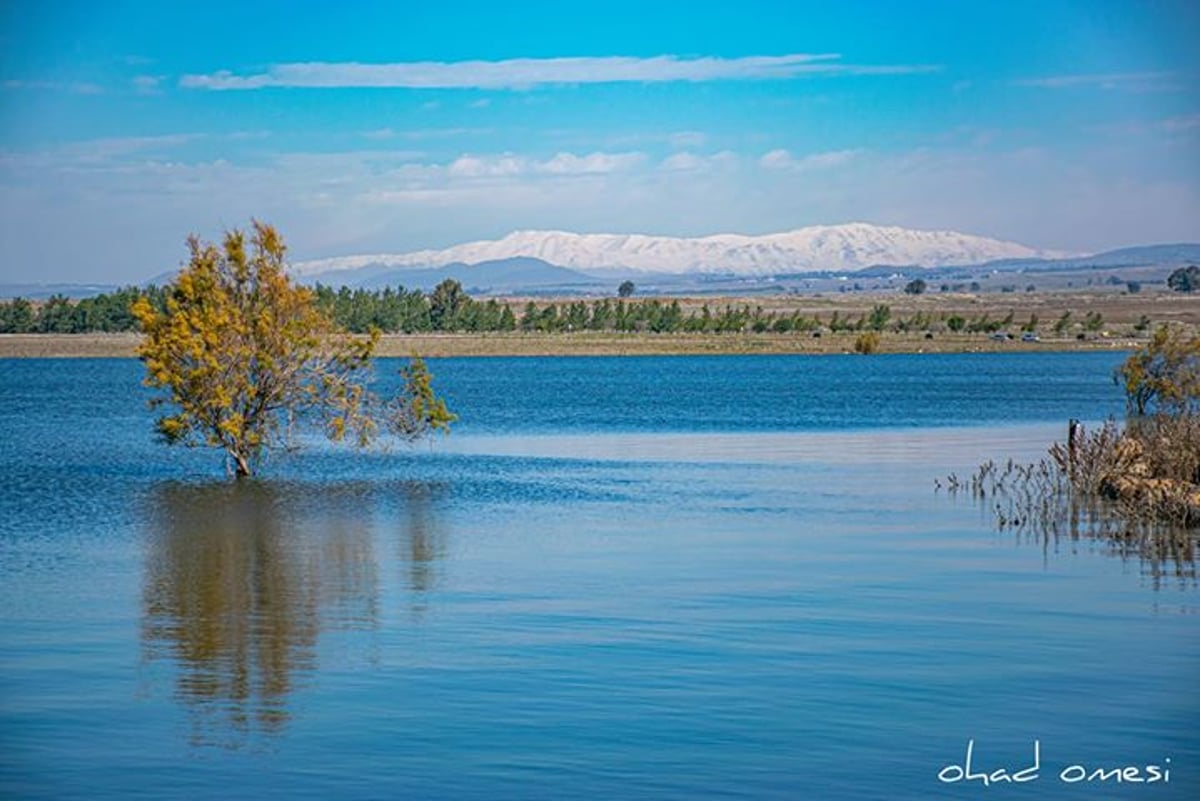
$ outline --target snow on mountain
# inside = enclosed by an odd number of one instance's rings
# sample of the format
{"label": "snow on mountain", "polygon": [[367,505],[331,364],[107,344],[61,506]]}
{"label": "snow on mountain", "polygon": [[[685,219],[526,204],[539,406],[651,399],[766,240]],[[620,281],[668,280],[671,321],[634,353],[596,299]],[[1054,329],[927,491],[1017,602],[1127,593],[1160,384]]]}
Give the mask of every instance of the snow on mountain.
{"label": "snow on mountain", "polygon": [[817,271],[846,271],[874,265],[913,265],[935,267],[980,263],[999,259],[1054,258],[1071,254],[1039,250],[1016,243],[948,231],[927,231],[858,223],[807,227],[788,232],[758,236],[725,234],[696,238],[686,238],[632,234],[580,234],[558,231],[517,231],[497,240],[471,242],[441,250],[426,250],[408,253],[347,256],[295,263],[292,270],[301,277],[379,266],[394,268],[430,268],[458,262],[469,264],[516,257],[533,257],[555,265],[593,273],[615,270],[632,270],[662,274],[713,273],[754,276]]}

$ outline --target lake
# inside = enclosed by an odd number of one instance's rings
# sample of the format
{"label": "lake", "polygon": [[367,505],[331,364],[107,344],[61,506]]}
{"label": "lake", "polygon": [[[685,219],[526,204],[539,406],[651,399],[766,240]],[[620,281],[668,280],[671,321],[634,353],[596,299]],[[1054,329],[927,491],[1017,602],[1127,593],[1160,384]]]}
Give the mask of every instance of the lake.
{"label": "lake", "polygon": [[[1111,375],[1120,353],[975,355],[451,359],[430,361],[436,385],[462,418],[451,438],[363,453],[319,443],[270,459],[260,480],[231,482],[216,452],[168,448],[154,442],[139,363],[127,360],[2,360],[0,372],[0,796],[11,798],[665,799],[1200,798],[1200,603],[1193,564],[1151,563],[1089,538],[1044,539],[998,529],[989,507],[935,490],[935,480],[993,458],[1038,459],[1073,417],[1095,422],[1123,411]],[[1017,774],[1035,762],[1036,776],[1020,784],[951,783],[971,744],[974,772]],[[1150,765],[1170,776],[1149,786],[1124,779],[1152,775]],[[378,380],[389,383],[400,363],[382,361]]]}

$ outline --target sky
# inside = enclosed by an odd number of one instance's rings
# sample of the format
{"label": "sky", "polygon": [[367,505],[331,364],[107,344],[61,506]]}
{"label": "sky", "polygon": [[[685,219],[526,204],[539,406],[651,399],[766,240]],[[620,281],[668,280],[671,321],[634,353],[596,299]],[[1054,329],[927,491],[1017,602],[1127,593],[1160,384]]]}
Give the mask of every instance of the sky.
{"label": "sky", "polygon": [[435,248],[532,229],[694,236],[728,232],[762,234],[846,221],[957,231],[1082,253],[1148,243],[1200,240],[1200,2],[796,2],[407,2],[0,2],[0,282],[138,282],[178,267],[190,232],[212,240],[256,217],[278,226],[294,260]]}

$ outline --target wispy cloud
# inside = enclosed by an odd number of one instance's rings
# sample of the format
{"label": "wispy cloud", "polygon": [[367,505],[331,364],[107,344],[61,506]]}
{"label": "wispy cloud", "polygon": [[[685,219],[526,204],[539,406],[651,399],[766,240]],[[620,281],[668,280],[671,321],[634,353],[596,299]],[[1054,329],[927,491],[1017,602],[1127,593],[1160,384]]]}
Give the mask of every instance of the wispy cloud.
{"label": "wispy cloud", "polygon": [[1200,133],[1200,113],[1194,113],[1153,120],[1129,120],[1090,126],[1087,130],[1097,133],[1117,137],[1156,135],[1167,135],[1167,138],[1184,138]]}
{"label": "wispy cloud", "polygon": [[453,176],[473,178],[480,177],[500,177],[517,175],[528,171],[529,163],[526,159],[512,155],[485,157],[463,155],[450,164],[448,168],[448,173]]}
{"label": "wispy cloud", "polygon": [[312,62],[275,64],[262,73],[237,74],[229,70],[183,76],[179,84],[186,88],[214,90],[246,90],[276,87],[335,88],[486,89],[526,89],[550,85],[612,83],[698,82],[724,80],[767,80],[814,76],[902,74],[928,72],[939,68],[928,65],[864,65],[843,63],[839,54],[792,54],[733,58],[708,57],[688,58],[672,55],[652,57],[600,57],[528,58],[493,61],[366,63],[348,62]]}
{"label": "wispy cloud", "polygon": [[155,94],[159,93],[163,76],[149,75],[137,75],[132,80],[132,84],[137,92],[143,94]]}
{"label": "wispy cloud", "polygon": [[683,148],[691,148],[702,147],[706,142],[708,137],[705,133],[696,131],[681,131],[669,134],[667,140],[672,147]]}
{"label": "wispy cloud", "polygon": [[385,127],[360,132],[360,135],[366,139],[377,140],[386,140],[395,138],[398,134],[395,130],[389,127]]}
{"label": "wispy cloud", "polygon": [[[157,135],[96,138],[63,143],[52,147],[30,151],[0,150],[0,192],[4,187],[5,170],[9,176],[18,173],[35,180],[50,174],[64,174],[84,171],[95,174],[110,172],[116,173],[145,168],[198,163],[198,155],[190,146],[200,144],[220,145],[227,142],[241,142],[267,139],[272,135],[267,131],[236,131],[223,134],[192,132]],[[395,157],[400,151],[388,151],[389,157]]]}
{"label": "wispy cloud", "polygon": [[360,132],[361,137],[372,140],[387,140],[394,139],[417,140],[432,140],[468,136],[480,136],[492,133],[493,129],[484,127],[478,128],[464,127],[406,129],[394,129],[390,127],[384,127]]}
{"label": "wispy cloud", "polygon": [[[609,135],[602,138],[607,147],[642,147],[648,145],[664,145],[675,150],[693,150],[704,147],[709,141],[710,135],[700,131],[689,130],[671,131],[667,132],[661,131],[644,130],[642,131]],[[559,139],[594,141],[594,134],[590,129],[547,129],[542,132]]]}
{"label": "wispy cloud", "polygon": [[168,134],[167,135],[118,137],[87,140],[64,145],[59,151],[60,154],[86,162],[106,162],[132,156],[143,157],[150,155],[162,155],[168,153],[185,144],[204,138],[205,134],[193,133]]}
{"label": "wispy cloud", "polygon": [[1048,89],[1090,88],[1106,90],[1118,90],[1138,92],[1157,91],[1171,91],[1178,88],[1177,75],[1171,72],[1146,72],[1060,75],[1026,79],[1015,81],[1014,85]]}
{"label": "wispy cloud", "polygon": [[670,172],[710,172],[718,169],[735,167],[739,162],[738,156],[733,152],[727,150],[708,155],[698,155],[689,151],[675,153],[662,160],[659,166],[663,170]]}
{"label": "wispy cloud", "polygon": [[1200,113],[1173,117],[1162,120],[1159,124],[1161,129],[1169,133],[1183,133],[1187,132],[1200,131]]}
{"label": "wispy cloud", "polygon": [[103,93],[103,88],[97,83],[76,81],[72,82],[37,80],[8,79],[0,83],[0,87],[10,90],[36,90],[63,91],[75,94],[90,95],[98,95]]}
{"label": "wispy cloud", "polygon": [[764,154],[759,160],[760,166],[769,169],[787,171],[803,171],[832,168],[845,164],[855,157],[859,151],[852,149],[829,151],[811,154],[798,158],[794,156],[786,149],[777,149]]}
{"label": "wispy cloud", "polygon": [[508,177],[520,175],[572,175],[605,174],[628,171],[645,162],[645,155],[637,152],[619,153],[594,152],[586,155],[578,155],[567,152],[561,152],[546,160],[538,160],[511,154],[492,156],[463,155],[451,163],[446,170],[450,176],[462,178],[485,178]]}
{"label": "wispy cloud", "polygon": [[663,160],[661,167],[666,170],[677,171],[688,171],[702,169],[705,165],[704,160],[700,157],[689,152],[682,152],[674,154]]}
{"label": "wispy cloud", "polygon": [[[1110,156],[1025,149],[983,152],[958,145],[898,153],[878,150],[768,153],[774,171],[758,166],[762,159],[723,154],[678,153],[661,160],[636,151],[590,150],[432,155],[386,149],[213,159],[207,148],[190,158],[181,136],[94,140],[40,154],[0,153],[0,254],[16,264],[14,244],[38,231],[40,248],[24,259],[50,276],[59,264],[94,263],[97,240],[127,245],[111,263],[118,280],[140,280],[178,262],[182,232],[220,233],[225,224],[254,215],[275,222],[287,233],[295,254],[310,258],[360,252],[402,251],[497,236],[515,228],[632,231],[693,235],[726,231],[769,232],[812,222],[870,219],[922,228],[946,228],[1010,238],[1045,247],[1096,250],[1135,242],[1195,240],[1200,212],[1200,192],[1165,149],[1136,147],[1158,159],[1163,178],[1113,177]],[[83,233],[77,237],[55,237],[48,222],[66,217]],[[1194,124],[1186,116],[1172,124],[1186,128]]]}
{"label": "wispy cloud", "polygon": [[602,174],[626,171],[635,168],[645,160],[644,154],[636,152],[616,153],[595,152],[583,156],[567,153],[559,153],[550,159],[535,165],[537,171],[548,174],[559,175],[586,174]]}

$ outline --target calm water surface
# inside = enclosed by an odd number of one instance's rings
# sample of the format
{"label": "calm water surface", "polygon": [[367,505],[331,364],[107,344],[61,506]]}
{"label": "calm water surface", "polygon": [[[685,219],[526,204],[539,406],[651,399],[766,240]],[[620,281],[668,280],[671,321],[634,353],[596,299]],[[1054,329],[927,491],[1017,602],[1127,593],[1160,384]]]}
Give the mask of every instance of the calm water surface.
{"label": "calm water surface", "polygon": [[[975,355],[971,356],[472,359],[432,361],[437,383],[463,418],[451,439],[367,455],[315,443],[300,457],[275,457],[261,481],[225,481],[217,454],[156,445],[135,361],[0,361],[0,798],[790,799],[951,798],[1200,798],[1200,602],[1195,581],[1085,539],[1043,542],[996,531],[989,510],[933,492],[933,479],[995,457],[1036,458],[1072,416],[1094,421],[1122,411],[1110,374],[1119,354]],[[938,770],[962,761],[973,738],[977,768],[1027,768],[1039,740],[1042,766],[1036,782],[989,788],[939,783]],[[1062,783],[1058,772],[1069,767],[1167,766],[1169,784]],[[379,380],[389,382],[398,363],[383,362]]]}

